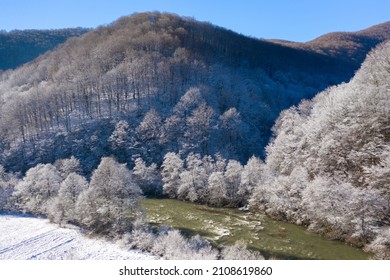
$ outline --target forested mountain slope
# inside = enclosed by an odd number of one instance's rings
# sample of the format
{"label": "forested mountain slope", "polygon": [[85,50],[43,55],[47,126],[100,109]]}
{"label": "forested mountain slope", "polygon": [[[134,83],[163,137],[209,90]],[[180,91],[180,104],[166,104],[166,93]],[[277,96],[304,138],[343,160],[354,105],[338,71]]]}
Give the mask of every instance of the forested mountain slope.
{"label": "forested mountain slope", "polygon": [[69,29],[49,30],[16,30],[8,32],[4,31],[0,31],[0,70],[14,69],[21,65],[30,61],[47,51],[53,49],[58,45],[65,42],[68,38],[82,35],[88,31],[88,29],[82,28],[67,28]]}
{"label": "forested mountain slope", "polygon": [[303,43],[280,41],[274,40],[284,45],[307,50],[311,50],[317,53],[324,54],[338,59],[355,66],[353,67],[359,67],[364,60],[368,52],[379,43],[383,42],[390,39],[390,22],[385,22],[357,32],[335,32],[323,35],[313,40]]}
{"label": "forested mountain slope", "polygon": [[159,165],[167,152],[178,152],[184,156],[192,152],[207,154],[219,153],[226,158],[232,158],[244,162],[253,154],[261,156],[271,134],[270,130],[281,110],[298,103],[302,98],[310,98],[327,87],[348,80],[356,68],[356,63],[324,53],[246,37],[213,25],[170,14],[144,13],[122,18],[110,25],[93,30],[79,38],[73,38],[59,48],[16,70],[3,73],[0,82],[1,105],[0,110],[0,164],[15,171],[24,171],[38,163],[53,162],[57,159],[74,156],[80,159],[87,174],[95,168],[103,156],[115,155],[120,162],[128,162],[131,166],[135,158],[141,157],[148,163],[155,162]]}
{"label": "forested mountain slope", "polygon": [[282,112],[273,129],[276,138],[267,146],[266,170],[271,176],[256,188],[252,201],[253,205],[265,209],[270,215],[301,224],[310,225],[311,229],[322,233],[332,238],[343,239],[355,244],[363,245],[372,242],[369,249],[378,253],[383,258],[389,258],[390,218],[390,97],[390,41],[381,45],[371,52],[359,71],[349,83],[330,88],[319,94],[312,101],[303,101],[299,106],[291,108]]}

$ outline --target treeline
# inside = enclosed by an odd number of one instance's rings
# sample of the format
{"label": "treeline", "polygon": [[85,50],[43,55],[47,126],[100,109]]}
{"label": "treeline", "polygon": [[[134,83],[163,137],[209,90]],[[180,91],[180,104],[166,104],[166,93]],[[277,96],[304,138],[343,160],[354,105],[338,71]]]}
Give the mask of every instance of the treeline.
{"label": "treeline", "polygon": [[142,197],[142,191],[134,180],[131,173],[126,166],[117,162],[112,158],[103,158],[88,182],[86,178],[79,174],[80,164],[76,158],[71,158],[57,161],[54,165],[50,164],[40,164],[28,170],[23,179],[11,173],[3,172],[1,177],[0,192],[0,210],[11,211],[21,211],[36,215],[43,215],[55,222],[61,224],[72,223],[94,232],[104,234],[123,234],[131,230],[133,222],[142,216],[142,212],[139,202]]}
{"label": "treeline", "polygon": [[184,160],[177,154],[173,153],[169,153],[165,155],[161,170],[161,174],[163,183],[163,193],[171,198],[206,204],[218,207],[243,207],[247,206],[255,188],[259,183],[265,179],[263,170],[264,164],[261,160],[255,157],[250,158],[245,166],[235,160],[227,160],[217,154],[215,157],[207,156],[202,157],[198,154],[191,153]]}

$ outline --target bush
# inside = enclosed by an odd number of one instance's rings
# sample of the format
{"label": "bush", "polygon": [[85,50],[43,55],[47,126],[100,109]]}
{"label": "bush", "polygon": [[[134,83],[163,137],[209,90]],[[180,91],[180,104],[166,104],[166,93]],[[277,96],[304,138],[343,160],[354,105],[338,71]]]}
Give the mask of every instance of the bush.
{"label": "bush", "polygon": [[251,251],[247,249],[245,243],[242,241],[238,241],[234,244],[236,245],[226,247],[222,249],[221,254],[221,258],[227,260],[263,260],[264,258],[260,253]]}

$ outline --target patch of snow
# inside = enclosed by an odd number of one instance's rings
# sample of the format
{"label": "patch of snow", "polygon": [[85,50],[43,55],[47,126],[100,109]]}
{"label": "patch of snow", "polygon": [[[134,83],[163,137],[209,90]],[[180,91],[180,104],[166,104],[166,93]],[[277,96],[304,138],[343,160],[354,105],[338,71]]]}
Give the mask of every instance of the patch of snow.
{"label": "patch of snow", "polygon": [[85,259],[96,260],[138,260],[155,259],[155,257],[149,254],[134,250],[126,250],[114,243],[104,240],[93,238],[89,238],[82,234],[78,227],[60,228],[57,224],[52,224],[46,219],[23,216],[19,216],[3,214],[0,217],[0,260],[19,260],[42,259],[46,260],[51,259],[55,259],[59,260],[66,259],[74,259],[81,260]]}

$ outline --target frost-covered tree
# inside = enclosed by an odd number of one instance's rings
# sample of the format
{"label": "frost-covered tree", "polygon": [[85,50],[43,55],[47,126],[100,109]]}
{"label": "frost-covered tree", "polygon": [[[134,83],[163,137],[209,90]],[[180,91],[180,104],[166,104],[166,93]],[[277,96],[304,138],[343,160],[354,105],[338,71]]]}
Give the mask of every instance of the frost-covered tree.
{"label": "frost-covered tree", "polygon": [[76,158],[73,156],[69,157],[71,158],[58,160],[54,163],[54,165],[58,170],[60,172],[61,176],[63,179],[67,178],[69,174],[74,173],[80,173],[81,169],[80,161]]}
{"label": "frost-covered tree", "polygon": [[0,165],[0,210],[13,210],[14,208],[14,203],[12,194],[13,194],[15,186],[18,182],[18,180],[14,174],[6,172],[3,167],[4,166]]}
{"label": "frost-covered tree", "polygon": [[318,177],[309,184],[302,194],[302,202],[306,210],[306,218],[311,221],[310,229],[325,234],[331,238],[338,239],[342,239],[347,231],[351,232],[353,229],[353,225],[351,221],[351,199],[354,195],[355,191],[350,184],[337,185],[336,182],[326,178]]}
{"label": "frost-covered tree", "polygon": [[207,193],[208,189],[207,187],[210,168],[210,163],[207,157],[202,159],[199,154],[190,153],[186,159],[186,170],[180,174],[180,186],[177,193],[179,199],[203,202],[208,195]]}
{"label": "frost-covered tree", "polygon": [[135,182],[139,185],[144,195],[160,196],[162,193],[162,184],[161,177],[156,164],[154,163],[147,167],[145,163],[140,157],[135,160],[135,165],[132,171]]}
{"label": "frost-covered tree", "polygon": [[225,205],[226,204],[227,198],[227,192],[225,178],[223,173],[218,171],[217,172],[213,172],[209,177],[208,182],[208,190],[209,196],[207,202],[209,205],[214,206],[220,207]]}
{"label": "frost-covered tree", "polygon": [[223,113],[223,114],[219,116],[219,125],[218,123],[220,141],[225,144],[222,150],[226,154],[230,156],[239,156],[235,153],[245,150],[242,146],[244,139],[243,138],[245,133],[244,131],[246,127],[243,122],[239,112],[238,112],[236,108],[230,108]]}
{"label": "frost-covered tree", "polygon": [[292,171],[290,176],[278,176],[269,186],[270,190],[269,201],[269,207],[266,212],[271,215],[280,219],[282,218],[291,222],[300,223],[304,215],[302,203],[302,198],[303,192],[307,186],[308,182],[308,177],[307,173],[305,169],[300,167],[295,167]]}
{"label": "frost-covered tree", "polygon": [[230,246],[227,246],[222,249],[221,254],[222,259],[227,260],[264,260],[264,257],[258,252],[251,251],[247,249],[246,244],[242,241],[237,241],[234,245]]}
{"label": "frost-covered tree", "polygon": [[176,105],[173,110],[175,114],[175,115],[179,116],[182,120],[185,120],[190,116],[191,112],[204,102],[200,89],[195,87],[191,87],[193,88],[188,89],[185,93],[180,99]]}
{"label": "frost-covered tree", "polygon": [[226,166],[227,165],[226,160],[220,153],[217,153],[215,156],[215,171],[220,172],[225,172]]}
{"label": "frost-covered tree", "polygon": [[185,147],[190,151],[197,151],[203,154],[209,154],[209,140],[212,126],[212,122],[214,114],[213,109],[205,103],[202,103],[201,105],[192,111],[191,115],[186,119],[186,129],[184,135],[186,139]]}
{"label": "frost-covered tree", "polygon": [[276,122],[273,128],[273,132],[279,136],[272,141],[266,148],[267,153],[267,157],[266,161],[269,167],[281,174],[285,175],[289,175],[295,166],[293,163],[299,160],[303,153],[300,149],[303,141],[302,138],[305,133],[301,126],[304,118],[301,113],[297,108],[294,107],[290,109],[282,112]]}
{"label": "frost-covered tree", "polygon": [[162,170],[161,172],[163,184],[163,193],[171,198],[177,198],[177,192],[180,186],[180,175],[183,171],[184,162],[176,153],[170,152],[165,155],[164,160],[162,166]]}
{"label": "frost-covered tree", "polygon": [[380,213],[383,208],[385,201],[381,197],[378,190],[372,189],[368,189],[362,190],[358,189],[354,189],[354,193],[351,197],[349,202],[351,214],[351,219],[354,225],[354,230],[352,236],[353,239],[356,239],[355,243],[359,244],[360,241],[364,244],[371,240],[375,235],[377,224],[381,222],[382,217],[378,217],[378,213]]}
{"label": "frost-covered tree", "polygon": [[390,223],[390,146],[388,146],[383,152],[380,156],[380,161],[377,165],[373,165],[365,168],[365,172],[367,175],[367,183],[369,187],[373,188],[378,190],[381,196],[385,201],[385,203],[382,215],[384,219]]}
{"label": "frost-covered tree", "polygon": [[249,199],[252,195],[256,186],[262,182],[265,178],[264,174],[264,164],[259,158],[252,156],[244,167],[241,176],[241,180],[238,192],[237,193],[240,201],[247,203]]}
{"label": "frost-covered tree", "polygon": [[24,178],[16,185],[14,195],[20,208],[24,211],[36,214],[48,214],[48,206],[53,198],[57,196],[62,180],[61,176],[57,169],[52,164],[38,164],[37,166],[28,170]]}
{"label": "frost-covered tree", "polygon": [[229,160],[224,174],[226,185],[226,195],[230,205],[235,207],[240,205],[244,202],[238,197],[238,192],[240,187],[242,171],[243,171],[243,167],[238,161],[234,160]]}
{"label": "frost-covered tree", "polygon": [[192,202],[194,202],[198,200],[199,199],[197,191],[197,184],[196,180],[193,176],[193,172],[186,170],[184,170],[180,175],[180,183],[179,187],[177,191],[177,198],[181,200],[188,200]]}
{"label": "frost-covered tree", "polygon": [[191,238],[192,239],[187,239],[177,230],[172,230],[160,234],[154,243],[152,251],[153,253],[162,257],[165,259],[174,260],[213,260],[217,259],[218,254],[217,250],[213,249],[209,242],[201,239],[198,235]]}
{"label": "frost-covered tree", "polygon": [[175,146],[180,150],[184,151],[184,153],[195,152],[200,152],[201,149],[207,149],[207,140],[208,140],[210,124],[213,113],[211,108],[207,106],[199,88],[192,87],[186,91],[184,95],[182,96],[173,109],[173,115],[165,120],[165,135],[164,139],[169,139],[172,143]]}
{"label": "frost-covered tree", "polygon": [[161,152],[160,140],[162,128],[162,120],[159,114],[155,109],[150,109],[145,115],[142,121],[136,129],[139,141],[142,143],[142,152],[144,153],[144,157],[150,161],[161,162]]}
{"label": "frost-covered tree", "polygon": [[93,173],[91,179],[89,188],[80,194],[79,198],[76,205],[76,210],[79,217],[79,222],[89,229],[98,232],[113,232],[122,233],[131,228],[133,222],[140,214],[140,207],[139,202],[142,196],[142,193],[139,187],[134,181],[129,171],[124,164],[118,164],[113,158],[103,158],[98,167]]}
{"label": "frost-covered tree", "polygon": [[53,220],[58,223],[69,222],[75,222],[77,219],[76,207],[76,203],[80,194],[88,189],[88,183],[84,177],[72,172],[66,178],[61,184],[58,192],[58,196],[53,200],[48,213],[49,218]]}
{"label": "frost-covered tree", "polygon": [[175,114],[165,119],[163,125],[161,134],[160,139],[160,143],[164,145],[169,151],[173,150],[174,151],[178,151],[180,150],[183,139],[183,120],[179,116]]}
{"label": "frost-covered tree", "polygon": [[386,260],[390,260],[390,227],[386,227],[382,229],[381,229],[374,241],[371,242],[366,248],[366,250],[372,253],[374,253],[374,257],[378,259]]}
{"label": "frost-covered tree", "polygon": [[130,140],[129,131],[129,125],[126,120],[121,120],[116,123],[114,131],[112,133],[108,139],[109,144],[110,142],[112,152],[120,162],[124,162],[128,159],[129,153]]}

